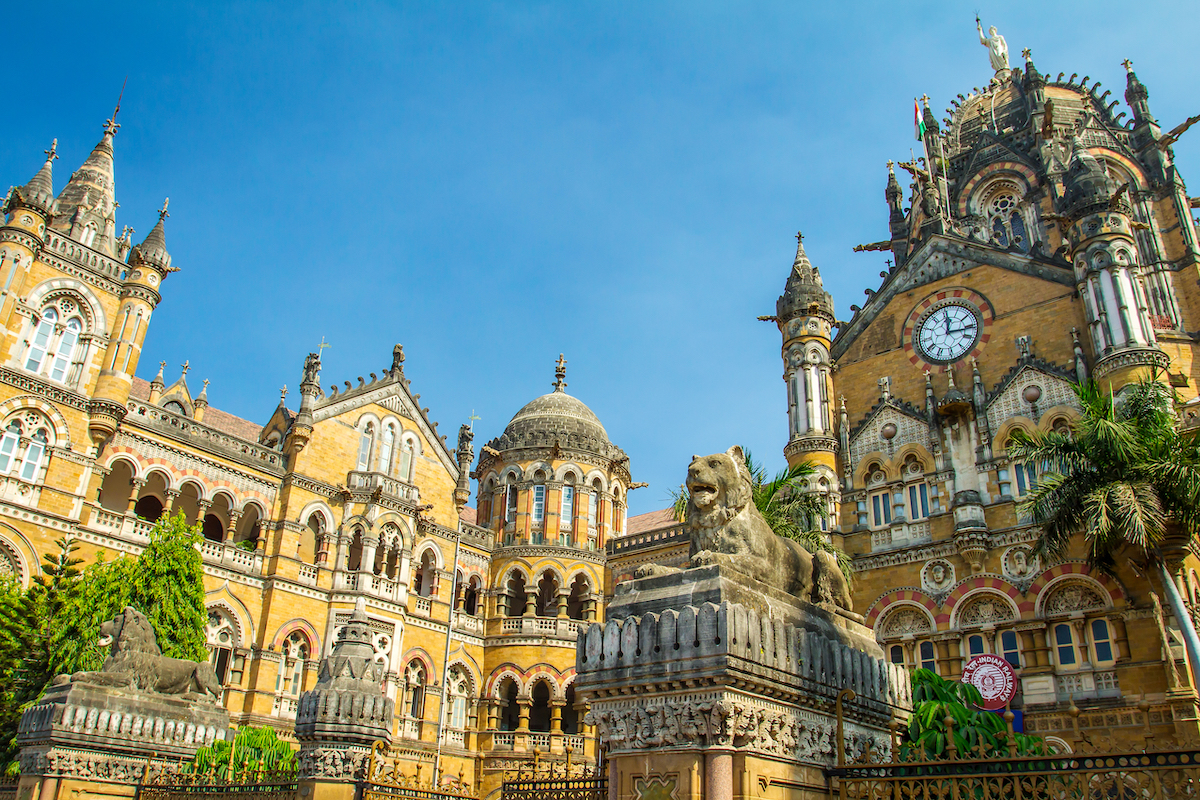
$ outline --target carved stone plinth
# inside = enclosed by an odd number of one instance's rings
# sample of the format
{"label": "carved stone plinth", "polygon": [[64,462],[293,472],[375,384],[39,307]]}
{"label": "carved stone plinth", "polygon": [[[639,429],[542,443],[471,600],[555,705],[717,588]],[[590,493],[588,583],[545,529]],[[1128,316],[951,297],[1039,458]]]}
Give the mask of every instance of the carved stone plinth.
{"label": "carved stone plinth", "polygon": [[[869,630],[851,614],[810,604],[744,577],[724,566],[708,566],[632,581],[619,587],[607,621],[580,632],[577,648],[576,695],[590,704],[588,719],[608,753],[611,783],[619,796],[639,796],[646,790],[717,800],[741,796],[825,797],[824,767],[836,764],[839,740],[851,757],[867,750],[890,752],[889,723],[894,716],[905,718],[912,704],[906,671],[886,661]],[[841,691],[851,688],[855,696],[845,698],[840,732],[836,709]]]}
{"label": "carved stone plinth", "polygon": [[130,794],[145,772],[160,770],[191,758],[200,747],[232,736],[228,711],[209,700],[197,700],[127,688],[77,683],[53,685],[38,704],[24,711],[18,733],[22,786],[49,783],[54,787],[49,795],[42,791],[41,797],[64,797],[89,785],[98,783],[128,786]]}
{"label": "carved stone plinth", "polygon": [[383,694],[384,665],[375,660],[371,631],[363,599],[359,598],[348,622],[342,629],[330,655],[322,660],[318,680],[314,688],[301,695],[296,722],[296,737],[300,741],[299,770],[302,793],[313,800],[352,800],[356,783],[366,778],[373,743],[379,742],[385,747],[390,741],[395,702]]}

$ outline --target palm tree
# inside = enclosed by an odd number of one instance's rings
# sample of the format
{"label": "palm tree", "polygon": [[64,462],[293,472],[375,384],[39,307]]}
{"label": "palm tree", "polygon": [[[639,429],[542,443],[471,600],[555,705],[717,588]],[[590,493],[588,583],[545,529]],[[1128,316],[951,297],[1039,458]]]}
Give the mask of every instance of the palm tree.
{"label": "palm tree", "polygon": [[1064,558],[1079,534],[1088,548],[1088,564],[1111,574],[1118,558],[1133,560],[1156,572],[1183,632],[1194,686],[1200,686],[1200,640],[1171,573],[1197,532],[1200,513],[1200,443],[1195,432],[1181,432],[1171,412],[1173,399],[1169,389],[1157,381],[1144,379],[1114,395],[1091,381],[1074,387],[1083,412],[1068,434],[1055,432],[1015,433],[1007,450],[1010,458],[1040,465],[1043,474],[1020,509],[1042,528],[1035,550],[1052,558]]}
{"label": "palm tree", "polygon": [[[824,498],[809,489],[809,480],[817,474],[814,466],[806,461],[782,470],[769,481],[765,467],[754,460],[749,450],[743,448],[746,469],[751,478],[752,495],[755,506],[775,533],[795,541],[810,552],[826,551],[832,553],[837,559],[839,567],[849,582],[852,577],[852,566],[849,556],[841,549],[832,544],[819,529],[819,520],[829,518]],[[671,493],[676,519],[685,521],[689,495],[686,485],[681,485],[678,490]]]}

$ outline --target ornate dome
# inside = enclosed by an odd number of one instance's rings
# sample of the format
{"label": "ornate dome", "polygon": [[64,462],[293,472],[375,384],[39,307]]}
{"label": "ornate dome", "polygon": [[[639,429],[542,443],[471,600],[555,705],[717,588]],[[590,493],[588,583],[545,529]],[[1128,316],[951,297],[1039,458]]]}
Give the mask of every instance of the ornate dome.
{"label": "ornate dome", "polygon": [[609,440],[606,430],[596,415],[581,401],[565,392],[565,362],[560,356],[553,392],[541,396],[528,403],[515,414],[501,435],[488,445],[498,451],[518,448],[557,447],[594,453],[610,459],[619,459],[625,454]]}
{"label": "ornate dome", "polygon": [[518,442],[548,434],[578,435],[597,439],[605,443],[609,442],[606,431],[597,416],[581,401],[557,388],[554,392],[539,397],[527,404],[514,415],[501,437],[502,441],[508,439]]}

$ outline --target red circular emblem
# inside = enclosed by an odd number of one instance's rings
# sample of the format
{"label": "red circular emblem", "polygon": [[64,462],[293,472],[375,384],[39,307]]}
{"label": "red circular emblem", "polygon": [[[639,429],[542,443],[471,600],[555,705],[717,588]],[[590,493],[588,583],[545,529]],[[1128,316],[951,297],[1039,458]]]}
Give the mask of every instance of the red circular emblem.
{"label": "red circular emblem", "polygon": [[974,686],[979,690],[983,700],[983,708],[987,710],[997,710],[1003,708],[1014,697],[1016,688],[1016,677],[1012,666],[1002,657],[990,654],[984,654],[971,659],[964,668],[961,680]]}

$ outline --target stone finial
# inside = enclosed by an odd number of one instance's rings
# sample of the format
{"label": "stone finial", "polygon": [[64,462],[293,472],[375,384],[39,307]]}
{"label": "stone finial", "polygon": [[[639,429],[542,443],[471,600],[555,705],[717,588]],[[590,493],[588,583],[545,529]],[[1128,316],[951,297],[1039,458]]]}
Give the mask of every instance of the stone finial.
{"label": "stone finial", "polygon": [[566,360],[561,352],[556,364],[555,375],[555,381],[552,385],[555,392],[564,392],[568,384],[565,382],[566,368]]}
{"label": "stone finial", "polygon": [[890,389],[890,376],[884,376],[877,380],[877,383],[880,389],[881,397],[882,401],[886,402],[891,398]]}
{"label": "stone finial", "polygon": [[185,378],[187,374],[190,369],[190,360],[186,360],[181,366],[182,377]]}

